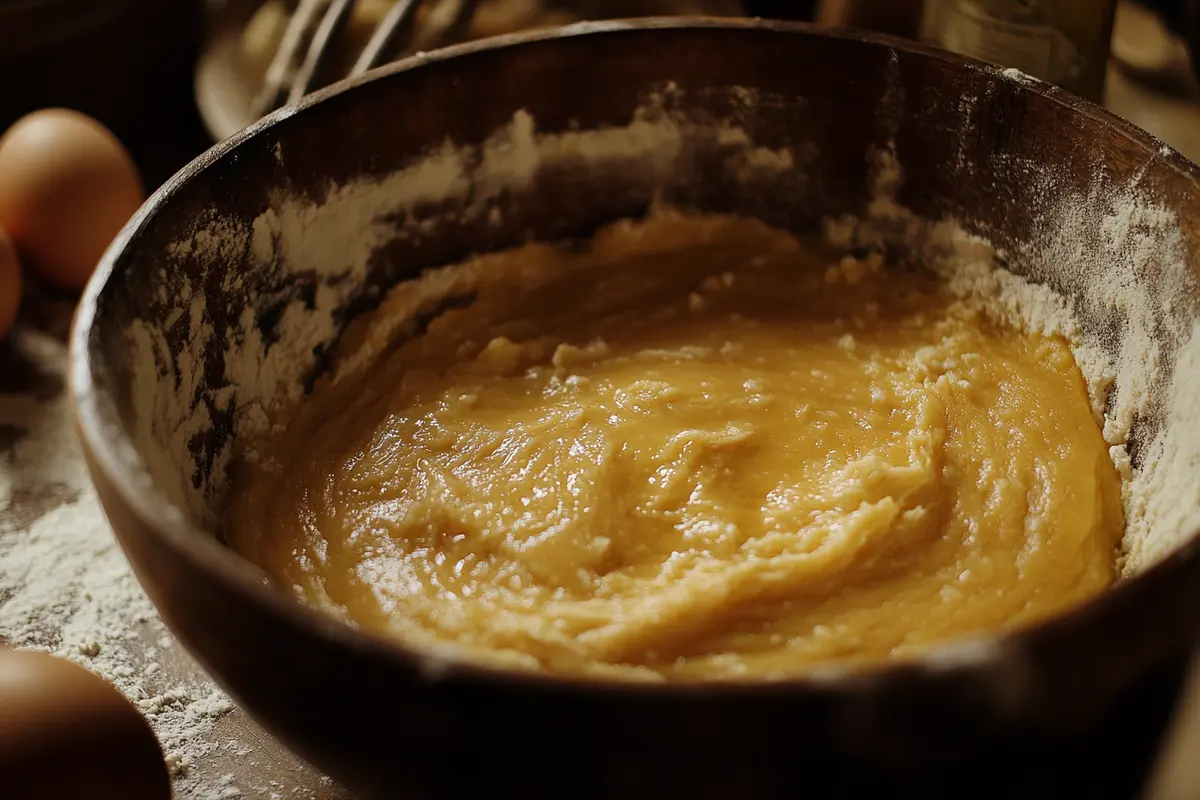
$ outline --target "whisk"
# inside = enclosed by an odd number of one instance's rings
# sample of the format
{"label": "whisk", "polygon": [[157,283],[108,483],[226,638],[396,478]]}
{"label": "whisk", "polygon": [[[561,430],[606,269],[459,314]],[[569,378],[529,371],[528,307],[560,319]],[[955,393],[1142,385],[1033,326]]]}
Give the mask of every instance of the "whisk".
{"label": "whisk", "polygon": [[[336,45],[355,10],[364,0],[300,0],[288,18],[279,44],[266,69],[261,90],[253,103],[252,111],[258,118],[283,105],[294,103],[319,86],[332,65]],[[479,10],[480,0],[392,0],[389,7],[372,31],[366,43],[354,58],[348,73],[336,77],[353,77],[383,63],[407,46],[418,45],[423,49],[431,49],[463,38]],[[743,3],[733,0],[693,0],[689,2],[615,2],[611,0],[593,0],[589,2],[543,4],[550,8],[570,8],[572,18],[579,19],[666,13],[687,14],[740,15]],[[417,34],[417,17],[422,17],[423,30]]]}
{"label": "whisk", "polygon": [[[280,44],[266,72],[262,89],[255,102],[254,110],[259,117],[283,105],[296,102],[313,89],[318,74],[326,67],[333,45],[346,26],[358,0],[301,0],[289,19]],[[420,6],[429,0],[396,0],[375,29],[366,45],[358,55],[348,76],[356,76],[380,64],[402,36],[412,37],[415,18]],[[448,20],[431,38],[436,43],[447,40],[465,29],[475,12],[480,0],[453,0],[454,6]]]}

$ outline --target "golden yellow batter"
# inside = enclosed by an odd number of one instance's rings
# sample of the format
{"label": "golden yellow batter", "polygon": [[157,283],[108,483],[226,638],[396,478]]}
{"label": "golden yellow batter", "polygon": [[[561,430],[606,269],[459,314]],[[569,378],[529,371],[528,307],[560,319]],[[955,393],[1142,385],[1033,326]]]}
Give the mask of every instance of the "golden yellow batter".
{"label": "golden yellow batter", "polygon": [[415,641],[455,642],[483,658],[559,672],[678,677],[782,674],[822,661],[888,659],[937,640],[1031,623],[1085,601],[1110,586],[1122,523],[1119,480],[1088,404],[1084,381],[1065,342],[997,326],[926,277],[883,268],[878,258],[840,260],[755,221],[665,215],[604,230],[585,251],[538,245],[480,258],[475,300],[438,315],[423,333],[388,352],[362,376],[322,384],[277,437],[239,474],[226,524],[230,544],[298,596],[364,626]]}

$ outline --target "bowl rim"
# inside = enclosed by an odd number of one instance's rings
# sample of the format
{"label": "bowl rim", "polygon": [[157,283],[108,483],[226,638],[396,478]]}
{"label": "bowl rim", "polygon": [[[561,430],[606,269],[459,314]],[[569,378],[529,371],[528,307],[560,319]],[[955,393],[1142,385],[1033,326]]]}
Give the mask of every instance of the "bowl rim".
{"label": "bowl rim", "polygon": [[137,452],[127,432],[105,422],[94,378],[90,342],[100,296],[119,263],[161,209],[209,167],[306,110],[367,84],[440,62],[552,40],[650,30],[690,30],[763,31],[793,36],[831,38],[880,47],[964,66],[1064,106],[1158,154],[1159,161],[1200,187],[1200,169],[1161,140],[1097,105],[1030,76],[910,40],[869,32],[831,28],[808,23],[745,17],[670,16],[581,22],[557,28],[524,31],[471,41],[412,56],[332,84],[270,114],[205,151],[155,190],[109,245],[80,298],[69,337],[68,386],[81,442],[123,503],[150,532],[190,564],[292,626],[307,630],[333,644],[416,671],[429,680],[465,679],[523,689],[653,695],[657,697],[743,697],[789,693],[855,693],[918,677],[946,677],[988,673],[1020,664],[1026,649],[1103,617],[1136,594],[1150,582],[1200,557],[1200,535],[1195,535],[1144,571],[1120,580],[1105,593],[1059,615],[1013,631],[975,634],[935,643],[906,658],[864,665],[829,664],[782,677],[728,678],[652,681],[535,671],[497,666],[437,646],[415,645],[356,627],[267,585],[264,572],[223,545],[159,492],[139,491],[120,451]]}

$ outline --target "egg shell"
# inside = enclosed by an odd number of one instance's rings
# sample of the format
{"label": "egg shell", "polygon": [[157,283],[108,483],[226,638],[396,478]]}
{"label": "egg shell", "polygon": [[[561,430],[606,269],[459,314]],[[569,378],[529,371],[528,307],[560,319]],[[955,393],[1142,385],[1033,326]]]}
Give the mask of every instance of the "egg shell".
{"label": "egg shell", "polygon": [[18,255],[15,245],[4,229],[0,228],[0,340],[4,339],[11,329],[16,319],[19,309],[23,284]]}
{"label": "egg shell", "polygon": [[145,198],[141,179],[129,153],[106,127],[86,115],[66,109],[47,109],[31,113],[16,122],[0,139],[0,227],[7,229],[27,265],[49,282],[63,288],[78,289],[85,285],[105,249]]}
{"label": "egg shell", "polygon": [[85,798],[92,800],[170,800],[171,779],[157,741],[144,718],[114,687],[87,670],[68,661],[38,652],[0,649],[0,795],[7,800],[46,800]]}

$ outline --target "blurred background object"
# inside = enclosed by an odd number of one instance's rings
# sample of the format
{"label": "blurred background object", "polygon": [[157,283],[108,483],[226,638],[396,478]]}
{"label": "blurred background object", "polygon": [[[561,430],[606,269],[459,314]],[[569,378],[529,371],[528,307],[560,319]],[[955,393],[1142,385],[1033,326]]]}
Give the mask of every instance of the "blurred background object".
{"label": "blurred background object", "polygon": [[[1022,71],[1100,103],[1105,99],[1111,48],[1118,66],[1140,83],[1162,84],[1169,73],[1177,91],[1196,84],[1183,34],[1200,30],[1200,0],[1147,0],[1143,3],[1112,0],[702,0],[433,0],[399,3],[388,0],[212,0],[212,33],[201,57],[196,80],[196,98],[210,136],[220,140],[256,120],[267,111],[362,68],[356,61],[396,6],[412,6],[413,25],[399,31],[374,64],[443,44],[536,27],[560,25],[584,19],[674,14],[745,15],[816,22],[820,24],[877,31],[917,39]],[[318,63],[304,63],[324,21],[331,42]],[[1114,17],[1123,18],[1114,35]]]}
{"label": "blurred background object", "polygon": [[876,0],[822,0],[816,9],[815,20],[820,24],[838,27],[850,27],[876,31],[909,38],[916,38],[919,32],[921,16],[924,5],[923,0],[887,0],[883,2]]}
{"label": "blurred background object", "polygon": [[[271,58],[278,49],[296,0],[6,0],[0,3],[0,69],[21,79],[7,81],[0,99],[0,130],[27,112],[50,105],[74,108],[97,118],[126,145],[152,188],[213,140],[226,137],[257,118],[252,109]],[[1077,53],[1092,53],[1076,76],[1061,80],[1068,88],[1095,99],[1115,97],[1119,114],[1138,114],[1125,99],[1131,82],[1171,99],[1192,101],[1197,84],[1185,40],[1200,41],[1200,0],[1122,0],[1112,44],[1113,66],[1122,72],[1122,84],[1098,96],[1108,44],[1105,24],[1114,0],[743,0],[575,0],[480,0],[470,26],[451,39],[465,39],[541,25],[554,25],[579,19],[678,13],[744,14],[867,29],[933,41],[1012,66],[1030,65],[1020,58],[999,56],[980,31],[994,30],[976,23],[970,37],[963,33],[962,19],[1003,6],[1041,15],[1039,24],[1062,33]],[[329,82],[345,70],[393,4],[392,0],[357,0],[350,13],[320,82]],[[1150,103],[1156,110],[1129,117],[1135,121],[1183,113],[1171,103]],[[429,0],[417,27],[429,22],[434,8],[453,0]],[[415,35],[388,56],[424,46]],[[953,8],[957,27],[945,23],[947,8]],[[332,0],[306,0],[310,5],[325,6]]]}
{"label": "blurred background object", "polygon": [[1200,40],[1193,39],[1190,49],[1186,32],[1200,30],[1191,22],[1200,3],[1188,2],[1150,4],[1123,0],[1119,4],[1112,45],[1112,52],[1104,105],[1114,112],[1163,139],[1193,161],[1200,162],[1200,88],[1194,55]]}
{"label": "blurred background object", "polygon": [[[463,41],[539,27],[551,27],[584,20],[683,14],[730,16],[748,13],[742,0],[434,0],[397,3],[392,0],[224,0],[215,11],[212,36],[200,59],[195,97],[211,136],[221,140],[256,120],[264,114],[311,91],[375,65],[409,54]],[[365,64],[359,59],[366,50],[379,51]]]}
{"label": "blurred background object", "polygon": [[1029,75],[1056,84],[1098,103],[1103,96],[1116,4],[1116,0],[930,0],[924,6],[919,35],[922,40],[968,56],[1019,69]]}
{"label": "blurred background object", "polygon": [[874,30],[918,39],[967,56],[1022,70],[1035,78],[1052,82],[1097,102],[1102,99],[1116,0],[820,0],[816,16],[818,23]]}
{"label": "blurred background object", "polygon": [[1117,21],[1112,42],[1112,56],[1116,66],[1131,78],[1156,86],[1162,91],[1169,93],[1194,94],[1197,82],[1187,41],[1181,31],[1188,29],[1176,5],[1174,14],[1162,13],[1143,3],[1123,0],[1118,4]]}
{"label": "blurred background object", "polygon": [[186,163],[204,144],[190,90],[195,60],[204,36],[204,0],[3,0],[0,4],[0,74],[6,75],[0,95],[0,131],[28,112],[48,106],[70,107],[96,117],[128,147],[152,186]]}
{"label": "blurred background object", "polygon": [[[1200,161],[1200,82],[1194,53],[1200,48],[1200,0],[1052,0],[997,0],[989,8],[1008,7],[1014,16],[1020,10],[1029,20],[1035,11],[1065,30],[1082,17],[1077,9],[1092,9],[1087,25],[1075,25],[1076,35],[1068,53],[1074,52],[1078,71],[1073,78],[1069,70],[1058,82],[1164,139],[1190,159]],[[1048,80],[1052,74],[1030,62],[1029,49],[1021,50],[1022,30],[1027,40],[1036,33],[1036,24],[1026,30],[1006,24],[980,26],[980,3],[975,0],[817,0],[814,16],[819,23],[915,37],[1004,66],[1017,68]],[[762,3],[767,14],[793,19],[809,19],[802,13],[790,14],[786,2]],[[974,31],[969,37],[962,31],[962,20],[975,14]],[[1111,35],[1105,32],[1111,14]],[[1062,18],[1049,12],[1062,9]]]}

